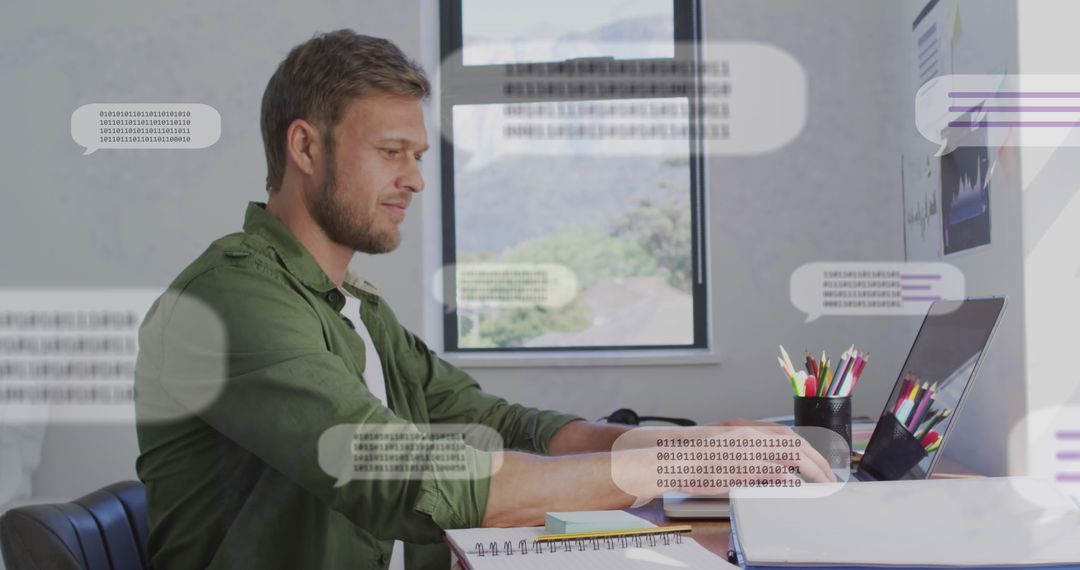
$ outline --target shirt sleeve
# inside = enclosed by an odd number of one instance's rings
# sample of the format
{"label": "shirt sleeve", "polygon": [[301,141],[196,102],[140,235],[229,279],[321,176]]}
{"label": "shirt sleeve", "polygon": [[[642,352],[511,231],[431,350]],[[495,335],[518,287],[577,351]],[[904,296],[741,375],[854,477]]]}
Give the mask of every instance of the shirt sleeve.
{"label": "shirt sleeve", "polygon": [[389,314],[393,326],[388,329],[397,331],[394,341],[399,367],[421,382],[427,402],[432,421],[440,423],[472,423],[485,425],[497,431],[502,437],[506,448],[542,454],[548,454],[550,440],[560,428],[571,421],[584,419],[575,415],[543,410],[510,403],[504,399],[482,391],[477,381],[466,372],[441,359],[418,338],[403,327]]}
{"label": "shirt sleeve", "polygon": [[[160,382],[165,392],[221,434],[238,444],[336,511],[379,538],[424,543],[440,541],[441,529],[479,527],[486,507],[491,471],[491,457],[487,454],[459,443],[467,473],[448,475],[432,469],[425,476],[351,479],[352,462],[350,441],[324,449],[323,465],[335,465],[335,478],[320,466],[319,448],[330,428],[349,425],[360,431],[388,426],[395,432],[415,430],[414,426],[387,410],[347,368],[344,362],[325,347],[323,323],[315,309],[282,277],[251,267],[224,266],[212,269],[191,281],[164,312],[161,353]],[[408,461],[422,461],[423,457],[413,456]]]}

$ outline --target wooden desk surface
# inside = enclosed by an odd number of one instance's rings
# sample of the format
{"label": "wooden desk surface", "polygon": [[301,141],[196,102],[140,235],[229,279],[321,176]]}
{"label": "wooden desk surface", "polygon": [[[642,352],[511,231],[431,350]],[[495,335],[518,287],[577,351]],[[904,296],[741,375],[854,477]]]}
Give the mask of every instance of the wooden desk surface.
{"label": "wooden desk surface", "polygon": [[725,519],[710,519],[690,520],[680,519],[676,521],[667,519],[663,513],[662,500],[656,499],[642,507],[625,510],[658,525],[683,524],[690,524],[694,529],[689,533],[690,537],[712,552],[726,559],[730,543],[730,522]]}

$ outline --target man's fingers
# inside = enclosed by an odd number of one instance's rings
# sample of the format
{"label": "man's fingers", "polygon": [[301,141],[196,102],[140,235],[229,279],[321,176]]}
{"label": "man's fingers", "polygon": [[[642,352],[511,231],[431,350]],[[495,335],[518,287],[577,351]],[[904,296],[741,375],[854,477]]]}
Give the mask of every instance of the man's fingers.
{"label": "man's fingers", "polygon": [[[804,439],[804,443],[800,448],[803,452],[803,456],[808,458],[814,464],[827,475],[826,481],[833,482],[838,480],[832,470],[832,466],[824,456]],[[850,450],[847,455],[850,457]]]}

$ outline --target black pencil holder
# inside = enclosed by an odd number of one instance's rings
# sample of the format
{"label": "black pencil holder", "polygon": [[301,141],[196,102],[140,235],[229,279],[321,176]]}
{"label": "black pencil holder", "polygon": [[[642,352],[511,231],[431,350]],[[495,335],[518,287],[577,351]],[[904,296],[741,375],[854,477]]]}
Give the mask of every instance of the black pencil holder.
{"label": "black pencil holder", "polygon": [[899,421],[892,413],[886,412],[879,420],[860,463],[860,469],[879,480],[895,480],[921,478],[913,470],[928,454],[920,442]]}
{"label": "black pencil holder", "polygon": [[799,427],[817,427],[829,429],[841,436],[843,444],[831,437],[823,445],[820,438],[807,438],[833,467],[850,467],[852,432],[852,404],[850,395],[845,397],[794,397],[794,424]]}

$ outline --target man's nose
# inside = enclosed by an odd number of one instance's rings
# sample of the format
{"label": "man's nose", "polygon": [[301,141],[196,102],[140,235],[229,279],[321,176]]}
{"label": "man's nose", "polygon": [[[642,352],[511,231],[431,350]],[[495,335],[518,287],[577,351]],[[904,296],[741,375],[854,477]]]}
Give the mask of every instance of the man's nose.
{"label": "man's nose", "polygon": [[425,184],[421,173],[420,162],[414,159],[409,161],[409,164],[406,170],[398,180],[398,187],[403,188],[415,193],[421,192],[424,188]]}

